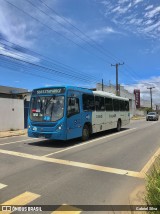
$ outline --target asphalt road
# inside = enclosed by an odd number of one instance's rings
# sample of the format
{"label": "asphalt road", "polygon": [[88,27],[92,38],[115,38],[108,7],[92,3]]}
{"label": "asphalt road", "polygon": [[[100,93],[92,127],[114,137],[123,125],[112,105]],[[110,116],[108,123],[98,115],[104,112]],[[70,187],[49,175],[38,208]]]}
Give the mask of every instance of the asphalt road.
{"label": "asphalt road", "polygon": [[[160,122],[140,120],[141,121],[131,121],[130,125],[123,128],[121,132],[109,131],[102,133],[93,135],[90,141],[83,142],[79,139],[66,142],[48,141],[41,139],[34,139],[24,136],[5,138],[0,139],[0,204],[4,204],[17,205],[58,205],[57,208],[63,204],[71,205],[79,209],[78,205],[120,205],[130,204],[130,196],[137,187],[143,185],[145,181],[144,177],[144,167],[159,148],[160,144]],[[45,213],[57,213],[54,209]],[[77,211],[74,213],[85,213],[85,211]],[[87,209],[92,209],[91,206],[88,206]]]}

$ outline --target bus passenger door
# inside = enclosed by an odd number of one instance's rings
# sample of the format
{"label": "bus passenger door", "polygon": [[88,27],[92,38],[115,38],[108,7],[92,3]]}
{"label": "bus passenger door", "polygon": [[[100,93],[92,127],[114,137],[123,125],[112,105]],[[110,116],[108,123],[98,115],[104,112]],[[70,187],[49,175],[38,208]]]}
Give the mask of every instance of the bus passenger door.
{"label": "bus passenger door", "polygon": [[82,136],[82,127],[81,122],[80,105],[80,101],[79,96],[76,95],[75,97],[68,97],[67,100],[68,105],[67,108],[67,139],[77,138],[78,137]]}

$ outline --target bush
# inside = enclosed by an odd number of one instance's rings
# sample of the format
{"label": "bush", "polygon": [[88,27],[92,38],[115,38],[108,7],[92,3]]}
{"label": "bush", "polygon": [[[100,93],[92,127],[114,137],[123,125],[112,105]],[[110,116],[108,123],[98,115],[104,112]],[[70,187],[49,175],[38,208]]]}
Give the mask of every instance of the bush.
{"label": "bush", "polygon": [[[146,196],[145,198],[147,205],[160,205],[160,159],[159,157],[156,161],[156,165],[155,163],[153,167],[151,170],[149,175],[147,175],[147,177],[146,182],[147,180],[146,189]],[[157,213],[155,210],[155,212],[153,211],[151,212],[150,210],[150,213]]]}

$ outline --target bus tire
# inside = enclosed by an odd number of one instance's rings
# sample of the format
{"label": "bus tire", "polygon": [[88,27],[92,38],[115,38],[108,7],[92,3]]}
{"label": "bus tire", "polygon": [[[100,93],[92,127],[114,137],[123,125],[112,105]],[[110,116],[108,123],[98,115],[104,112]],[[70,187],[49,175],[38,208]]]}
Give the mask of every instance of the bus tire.
{"label": "bus tire", "polygon": [[89,139],[90,133],[89,127],[86,125],[84,125],[82,132],[82,141],[85,141]]}
{"label": "bus tire", "polygon": [[117,128],[116,129],[118,133],[121,129],[121,120],[119,119],[117,123]]}

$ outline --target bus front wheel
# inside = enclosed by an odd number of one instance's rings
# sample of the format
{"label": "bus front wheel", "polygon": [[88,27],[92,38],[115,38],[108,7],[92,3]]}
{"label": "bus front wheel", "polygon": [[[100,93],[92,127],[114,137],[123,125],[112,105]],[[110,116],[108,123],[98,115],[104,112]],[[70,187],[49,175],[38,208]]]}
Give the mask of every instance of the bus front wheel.
{"label": "bus front wheel", "polygon": [[82,140],[85,141],[89,139],[90,132],[89,131],[89,127],[86,125],[84,125],[82,132]]}
{"label": "bus front wheel", "polygon": [[121,129],[121,122],[122,121],[118,120],[117,125],[117,131],[118,133]]}

